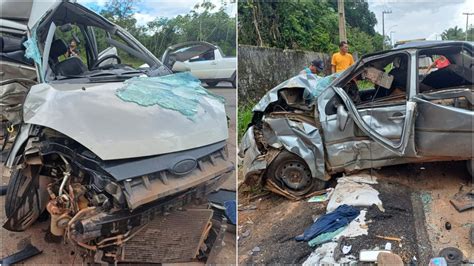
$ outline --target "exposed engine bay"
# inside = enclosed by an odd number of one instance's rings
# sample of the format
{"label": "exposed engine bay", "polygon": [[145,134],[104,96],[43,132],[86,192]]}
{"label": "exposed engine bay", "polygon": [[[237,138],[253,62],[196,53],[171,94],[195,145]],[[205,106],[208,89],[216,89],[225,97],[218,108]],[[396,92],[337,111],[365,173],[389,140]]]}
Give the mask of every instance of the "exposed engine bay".
{"label": "exposed engine bay", "polygon": [[[14,231],[23,231],[36,221],[45,210],[51,215],[50,232],[55,235],[91,254],[100,251],[104,260],[116,261],[120,256],[121,248],[143,228],[158,216],[184,206],[189,203],[205,200],[207,195],[218,187],[233,171],[234,165],[228,161],[225,142],[218,143],[187,152],[187,159],[173,154],[173,158],[182,158],[176,161],[166,154],[152,158],[142,158],[126,160],[103,161],[77,142],[53,130],[37,126],[21,128],[29,135],[22,154],[15,159],[17,163],[11,176],[7,197],[13,199],[6,206],[7,222],[3,225],[6,229]],[[134,168],[141,164],[140,171],[151,170],[150,161],[155,163],[160,160],[162,169],[145,174],[137,172],[138,176],[131,174]],[[161,167],[153,166],[155,171]],[[168,162],[172,167],[164,166]],[[16,138],[21,138],[21,131]],[[125,174],[128,178],[120,179]]]}

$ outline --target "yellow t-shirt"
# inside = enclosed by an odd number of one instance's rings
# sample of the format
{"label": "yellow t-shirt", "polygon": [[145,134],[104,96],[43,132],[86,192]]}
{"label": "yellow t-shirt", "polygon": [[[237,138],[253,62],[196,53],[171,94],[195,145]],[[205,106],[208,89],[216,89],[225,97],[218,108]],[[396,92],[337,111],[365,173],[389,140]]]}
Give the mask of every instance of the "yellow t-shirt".
{"label": "yellow t-shirt", "polygon": [[352,55],[349,53],[347,53],[343,55],[339,52],[335,53],[334,53],[332,57],[331,64],[335,66],[336,70],[337,73],[346,69],[353,64],[354,64],[354,61]]}

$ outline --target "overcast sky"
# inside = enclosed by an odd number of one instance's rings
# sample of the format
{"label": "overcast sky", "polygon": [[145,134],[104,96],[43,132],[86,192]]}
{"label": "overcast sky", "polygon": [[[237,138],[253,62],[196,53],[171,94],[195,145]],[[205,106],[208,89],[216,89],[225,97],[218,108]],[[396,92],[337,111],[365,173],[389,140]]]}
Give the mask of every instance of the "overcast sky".
{"label": "overcast sky", "polygon": [[[368,0],[369,4],[369,9],[376,14],[377,20],[376,31],[382,34],[382,10],[391,10],[393,13],[385,15],[385,34],[389,37],[390,31],[394,31],[393,37],[394,41],[423,38],[433,40],[440,39],[440,34],[445,30],[451,27],[457,26],[461,28],[465,31],[466,23],[466,16],[461,14],[464,12],[474,12],[474,1],[470,0],[440,0],[436,1],[420,0]],[[469,16],[469,24],[474,24],[474,16]]]}
{"label": "overcast sky", "polygon": [[[161,17],[172,18],[180,15],[184,15],[189,13],[197,3],[202,3],[204,0],[147,0],[145,1],[139,1],[134,16],[137,20],[137,25],[145,25],[156,18]],[[78,0],[78,2],[96,11],[100,11],[107,1],[105,0]],[[224,0],[227,5],[226,11],[231,17],[235,17],[237,7],[235,3],[230,3],[230,0]],[[208,0],[216,6],[215,12],[222,6],[222,0]]]}

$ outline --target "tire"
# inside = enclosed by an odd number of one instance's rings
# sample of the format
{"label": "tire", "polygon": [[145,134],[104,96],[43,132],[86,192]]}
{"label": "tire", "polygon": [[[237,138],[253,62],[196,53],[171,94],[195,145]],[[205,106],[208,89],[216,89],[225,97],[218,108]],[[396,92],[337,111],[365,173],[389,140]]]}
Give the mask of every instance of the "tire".
{"label": "tire", "polygon": [[214,87],[220,82],[216,81],[210,81],[208,82],[205,83],[209,86],[207,87]]}
{"label": "tire", "polygon": [[18,207],[19,206],[21,202],[21,198],[17,196],[20,189],[25,181],[25,177],[22,175],[22,171],[20,170],[14,170],[11,175],[7,189],[5,201],[5,213],[7,217],[10,217]]}
{"label": "tire", "polygon": [[[317,179],[312,177],[310,169],[302,158],[294,154],[284,150],[277,156],[267,169],[267,178],[269,178],[282,189],[295,196],[299,197],[314,191],[325,189],[327,182]],[[293,175],[292,178],[288,178],[289,173]]]}

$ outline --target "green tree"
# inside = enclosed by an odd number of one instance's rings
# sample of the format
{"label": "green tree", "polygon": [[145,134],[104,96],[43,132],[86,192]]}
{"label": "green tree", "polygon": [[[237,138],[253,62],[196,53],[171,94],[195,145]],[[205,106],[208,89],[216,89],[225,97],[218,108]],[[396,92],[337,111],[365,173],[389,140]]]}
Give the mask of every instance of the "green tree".
{"label": "green tree", "polygon": [[[345,14],[346,22],[349,26],[358,28],[362,31],[373,37],[376,33],[373,27],[377,24],[377,20],[375,14],[369,10],[369,6],[367,0],[350,0],[348,1],[344,1],[344,10]],[[336,10],[338,9],[337,0],[331,0],[330,3],[332,7]]]}
{"label": "green tree", "polygon": [[[336,51],[339,43],[338,30],[338,17],[333,0],[319,1],[306,0],[276,1],[245,0],[238,3],[238,10],[239,20],[238,24],[239,44],[244,44],[269,47],[275,47],[285,49],[297,49],[331,53]],[[348,23],[348,40],[351,45],[351,51],[356,52],[360,55],[382,49],[382,38],[372,29],[376,22],[375,15],[368,8],[367,2],[363,0],[346,1],[347,8],[346,16]],[[359,22],[356,17],[361,18]]]}
{"label": "green tree", "polygon": [[236,55],[236,21],[235,17],[230,17],[225,11],[226,9],[225,2],[220,9],[216,10],[216,6],[207,1],[197,4],[187,15],[180,15],[174,18],[157,17],[154,21],[150,22],[145,26],[138,26],[137,21],[133,16],[136,11],[135,7],[141,0],[109,0],[100,14],[112,21],[129,32],[150,50],[154,54],[159,58],[168,46],[182,42],[202,40],[218,45],[222,49],[226,55]]}
{"label": "green tree", "polygon": [[442,40],[464,40],[465,38],[465,34],[463,30],[457,26],[453,27],[455,28],[450,28],[444,31],[441,35]]}

